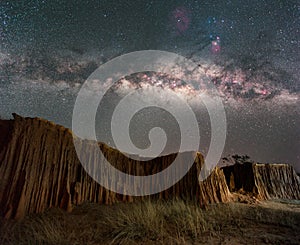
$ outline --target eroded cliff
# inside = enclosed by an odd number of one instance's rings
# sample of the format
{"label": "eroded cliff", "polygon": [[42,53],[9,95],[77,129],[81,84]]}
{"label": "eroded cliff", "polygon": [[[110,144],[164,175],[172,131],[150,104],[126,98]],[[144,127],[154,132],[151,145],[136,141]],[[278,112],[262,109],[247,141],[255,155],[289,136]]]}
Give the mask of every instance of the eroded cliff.
{"label": "eroded cliff", "polygon": [[275,199],[300,199],[300,177],[296,173],[292,166],[287,164],[263,164],[259,163],[245,162],[244,164],[236,163],[235,165],[224,167],[222,169],[224,173],[226,180],[228,186],[231,192],[235,192],[242,191],[252,195],[260,200]]}
{"label": "eroded cliff", "polygon": [[[78,205],[85,201],[94,202],[104,204],[110,204],[121,201],[130,202],[140,198],[118,194],[102,187],[88,175],[80,163],[75,150],[71,131],[63,127],[39,118],[24,118],[14,114],[14,120],[6,121],[1,121],[0,128],[2,138],[0,142],[1,146],[0,157],[0,202],[1,214],[7,218],[22,218],[25,214],[41,212],[50,207],[59,207],[70,212],[73,205]],[[203,156],[199,153],[183,153],[179,155],[180,166],[184,168],[186,159],[191,157],[195,160],[193,165],[184,178],[170,188],[150,197],[165,199],[177,197],[196,199],[202,207],[209,203],[231,201],[231,195],[227,187],[224,174],[220,169],[216,169],[206,181],[198,183],[198,175],[204,162]],[[177,155],[175,154],[159,157],[147,162],[129,159],[122,153],[99,142],[98,145],[106,159],[116,168],[134,175],[151,175],[161,171],[169,166]],[[89,148],[85,141],[78,139],[82,147],[80,151],[86,154],[87,168],[97,168],[94,161],[96,153],[94,147]],[[118,178],[111,183],[118,183]],[[160,183],[152,183],[157,186]],[[125,186],[119,186],[120,190]]]}
{"label": "eroded cliff", "polygon": [[[120,152],[102,143],[97,143],[76,138],[78,149],[85,157],[86,163],[85,168],[81,165],[75,150],[72,132],[68,129],[45,120],[38,118],[24,118],[15,114],[13,120],[0,120],[0,209],[1,215],[7,218],[20,218],[27,214],[41,212],[52,207],[58,207],[71,212],[73,205],[79,205],[86,201],[102,204],[112,204],[118,202],[130,202],[148,197],[135,197],[123,194],[118,194],[98,184],[85,170],[91,170],[99,178],[105,176],[105,168],[101,168],[95,159],[107,159],[110,164],[120,171],[137,176],[149,176],[168,168],[175,158],[179,159],[179,168],[175,171],[184,171],[187,161],[193,159],[193,165],[184,177],[169,189],[149,197],[156,199],[182,198],[194,199],[203,207],[211,203],[226,202],[237,200],[236,192],[240,200],[242,192],[242,200],[249,197],[255,197],[255,201],[275,198],[300,199],[300,178],[291,166],[286,164],[260,164],[249,162],[241,163],[221,168],[215,168],[210,176],[203,183],[197,179],[204,162],[204,157],[199,153],[188,152],[163,156],[144,162],[145,159],[133,160]],[[119,192],[125,193],[126,188],[117,175],[112,179],[107,179],[107,185],[117,186]],[[151,182],[148,188],[162,184]],[[99,158],[96,148],[101,150],[103,155]]]}

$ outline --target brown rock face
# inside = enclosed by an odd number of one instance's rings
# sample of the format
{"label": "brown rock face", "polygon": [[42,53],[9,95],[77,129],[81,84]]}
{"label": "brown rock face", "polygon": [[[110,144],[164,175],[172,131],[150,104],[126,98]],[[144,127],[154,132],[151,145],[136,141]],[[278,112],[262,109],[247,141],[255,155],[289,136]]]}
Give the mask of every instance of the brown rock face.
{"label": "brown rock face", "polygon": [[255,183],[257,187],[258,196],[263,199],[281,198],[286,199],[300,199],[300,179],[297,175],[293,167],[287,164],[253,164],[253,170],[255,178]]}
{"label": "brown rock face", "polygon": [[236,164],[232,166],[224,167],[222,169],[225,175],[227,183],[231,192],[236,191],[242,190],[246,192],[254,194],[257,198],[261,200],[272,199],[300,199],[300,179],[294,170],[293,167],[287,164],[264,164],[252,163],[248,162],[243,164]]}
{"label": "brown rock face", "polygon": [[[0,213],[7,218],[20,218],[29,213],[37,213],[51,207],[59,207],[68,211],[72,211],[72,206],[87,201],[103,204],[110,204],[121,201],[130,202],[141,198],[118,194],[104,188],[90,177],[80,163],[75,150],[71,131],[63,127],[38,118],[24,118],[14,114],[14,120],[6,121],[0,121],[0,131],[1,135],[0,146]],[[196,199],[202,207],[209,203],[230,201],[232,197],[228,189],[223,171],[216,168],[208,179],[199,183],[198,175],[204,162],[203,156],[199,153],[186,152],[178,155],[180,166],[184,169],[186,161],[192,157],[195,161],[193,165],[184,178],[168,189],[150,197],[165,199],[177,197]],[[129,159],[122,153],[99,142],[99,147],[105,157],[115,168],[133,175],[151,175],[166,169],[173,161],[177,155],[173,154],[156,158],[146,162]],[[84,144],[85,141],[78,139],[81,147],[80,151],[86,154],[87,168],[96,170],[97,166],[94,160],[97,153],[93,147],[86,147],[90,144]],[[112,183],[118,183],[118,175]],[[120,185],[118,191],[125,187]],[[99,174],[99,170],[94,172]],[[156,185],[160,183],[152,183]]]}

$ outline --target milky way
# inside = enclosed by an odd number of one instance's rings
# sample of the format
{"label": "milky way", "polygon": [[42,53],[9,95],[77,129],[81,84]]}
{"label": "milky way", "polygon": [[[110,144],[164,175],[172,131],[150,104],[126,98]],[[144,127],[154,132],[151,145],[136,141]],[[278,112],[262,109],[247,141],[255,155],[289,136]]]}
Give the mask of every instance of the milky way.
{"label": "milky way", "polygon": [[[228,124],[228,133],[224,156],[236,153],[250,155],[254,160],[268,162],[290,162],[300,171],[300,156],[299,145],[300,141],[299,78],[299,3],[295,1],[210,1],[178,1],[174,2],[158,1],[100,1],[73,1],[71,6],[63,1],[0,1],[0,74],[1,78],[0,91],[0,116],[9,118],[13,111],[26,116],[35,116],[44,117],[70,127],[74,102],[80,87],[91,73],[100,65],[119,55],[134,51],[147,49],[164,50],[180,54],[195,62],[197,71],[209,80],[216,88],[225,106]],[[149,85],[170,89],[187,98],[198,116],[202,127],[203,143],[201,151],[206,152],[209,142],[209,120],[201,120],[201,116],[206,117],[201,104],[197,99],[200,93],[211,93],[201,78],[190,75],[190,79],[198,82],[192,84],[188,81],[181,81],[165,74],[156,74],[147,72],[123,78],[115,87],[116,97],[109,102],[110,111],[123,92]],[[113,145],[111,136],[105,134],[106,127],[99,126],[99,138]],[[150,111],[135,117],[140,125],[144,119],[149,120],[154,118]],[[107,127],[110,113],[104,110],[101,123]],[[138,130],[132,137],[138,139],[138,133],[144,134]],[[142,146],[147,143],[140,141]]]}

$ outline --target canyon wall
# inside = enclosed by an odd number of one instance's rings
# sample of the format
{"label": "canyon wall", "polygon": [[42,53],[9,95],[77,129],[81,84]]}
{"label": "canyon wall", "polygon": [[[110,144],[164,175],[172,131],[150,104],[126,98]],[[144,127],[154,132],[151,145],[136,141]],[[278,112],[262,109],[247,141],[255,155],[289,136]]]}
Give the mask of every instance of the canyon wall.
{"label": "canyon wall", "polygon": [[[27,214],[41,212],[52,207],[59,207],[68,211],[72,211],[72,206],[81,204],[86,201],[102,204],[112,204],[118,202],[130,202],[143,198],[118,194],[102,187],[90,177],[80,163],[75,150],[72,133],[69,129],[63,127],[39,118],[26,118],[13,114],[15,120],[1,121],[0,126],[1,139],[0,144],[0,209],[1,215],[7,218],[20,218]],[[146,162],[127,158],[124,154],[101,143],[97,143],[103,155],[115,168],[133,175],[151,175],[166,169],[177,156],[180,162],[180,167],[184,169],[187,159],[195,159],[191,168],[185,176],[176,184],[163,192],[151,196],[151,198],[167,199],[176,197],[181,198],[196,199],[201,206],[217,202],[226,202],[231,200],[231,195],[227,187],[224,174],[220,169],[216,169],[207,180],[199,183],[198,175],[204,163],[203,155],[191,152],[162,156]],[[87,163],[85,168],[97,169],[95,158],[97,154],[95,149],[89,146],[89,142],[76,138],[79,143],[80,152],[86,155]],[[122,191],[125,185],[120,185],[118,190]],[[117,176],[111,183],[118,183]],[[103,174],[100,170],[93,173]],[[156,186],[161,183],[151,183]]]}
{"label": "canyon wall", "polygon": [[[77,150],[85,157],[85,168],[81,164],[75,150],[72,132],[68,129],[45,120],[38,118],[24,118],[15,114],[13,120],[0,120],[0,212],[3,217],[20,219],[26,214],[42,212],[50,207],[59,207],[67,211],[71,211],[74,205],[79,205],[87,201],[102,204],[112,204],[118,202],[132,202],[147,198],[167,200],[173,198],[192,199],[197,201],[202,208],[211,203],[228,202],[236,200],[236,193],[242,193],[246,197],[254,197],[259,200],[278,198],[291,199],[300,199],[300,178],[295,172],[292,166],[285,164],[260,164],[249,162],[239,163],[221,168],[215,168],[210,176],[203,182],[198,180],[199,173],[204,164],[204,157],[199,153],[188,152],[163,156],[150,160],[142,159],[134,160],[118,151],[104,144],[80,139],[75,137],[78,146]],[[98,184],[85,170],[91,171],[93,177],[102,178],[107,175],[102,163],[105,159],[114,167],[123,172],[138,176],[147,176],[155,174],[169,167],[176,157],[179,162],[179,168],[175,171],[185,171],[187,162],[192,159],[193,164],[185,176],[173,186],[166,190],[154,195],[143,197],[136,197],[111,191]],[[121,182],[117,174],[113,179],[107,179],[107,186],[117,186],[117,191],[125,193],[127,183]],[[162,183],[152,183],[146,188],[152,188]],[[100,158],[98,148],[102,153]],[[94,159],[100,159],[99,163]]]}
{"label": "canyon wall", "polygon": [[258,196],[261,199],[300,199],[300,179],[291,165],[285,164],[259,164],[255,163],[252,165],[255,178],[254,179],[257,190]]}
{"label": "canyon wall", "polygon": [[235,165],[224,167],[222,169],[224,173],[226,180],[228,186],[231,192],[236,192],[241,190],[254,195],[257,199],[261,200],[274,199],[300,199],[300,177],[296,173],[292,166],[287,164],[264,164],[258,163],[246,162],[242,164],[236,163]]}

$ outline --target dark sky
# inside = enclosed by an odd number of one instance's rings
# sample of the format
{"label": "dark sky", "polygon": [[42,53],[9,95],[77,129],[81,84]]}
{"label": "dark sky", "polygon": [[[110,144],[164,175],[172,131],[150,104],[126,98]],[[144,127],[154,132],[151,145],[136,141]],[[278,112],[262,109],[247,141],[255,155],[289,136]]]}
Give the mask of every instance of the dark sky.
{"label": "dark sky", "polygon": [[[300,156],[299,145],[300,141],[299,78],[299,32],[300,24],[299,17],[300,5],[299,1],[263,1],[259,0],[235,1],[86,1],[35,0],[37,1],[0,1],[0,36],[1,40],[0,53],[0,116],[9,118],[13,111],[26,116],[40,116],[71,128],[72,110],[80,86],[98,66],[119,55],[134,51],[151,49],[170,51],[184,56],[198,63],[206,70],[222,97],[226,111],[228,130],[224,156],[235,153],[248,155],[255,160],[265,162],[287,162],[293,164],[300,172]],[[102,112],[104,116],[100,117],[97,130],[100,139],[113,145],[111,136],[106,134],[109,127],[109,113]],[[146,112],[137,117],[136,129],[149,126],[150,117],[156,121],[165,116],[149,116]],[[200,150],[206,153],[209,142],[209,129],[206,122],[200,120],[199,124],[205,135]],[[132,138],[144,147],[144,131],[132,130]],[[168,117],[165,124],[172,137],[177,137]],[[193,108],[200,119],[202,114],[201,105],[193,102]],[[115,101],[108,101],[107,110],[112,110]]]}

